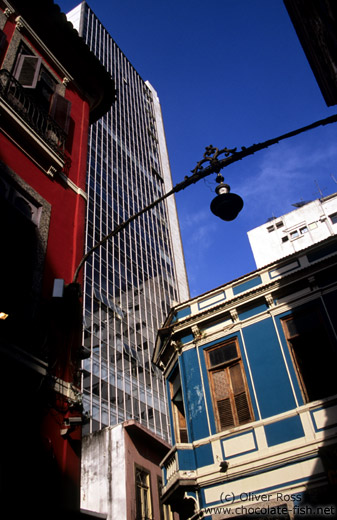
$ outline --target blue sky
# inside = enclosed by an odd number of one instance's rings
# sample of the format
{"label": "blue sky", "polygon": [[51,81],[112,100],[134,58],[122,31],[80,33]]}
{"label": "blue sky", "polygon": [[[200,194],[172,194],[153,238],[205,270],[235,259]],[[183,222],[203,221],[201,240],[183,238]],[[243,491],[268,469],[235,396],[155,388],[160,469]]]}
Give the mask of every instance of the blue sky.
{"label": "blue sky", "polygon": [[[248,146],[261,142],[336,113],[336,107],[327,107],[298,40],[282,0],[153,0],[92,0],[88,3],[142,77],[150,82],[157,91],[161,102],[174,185],[182,180],[202,157],[206,146],[211,144],[219,148]],[[233,191],[244,198],[244,207],[236,221],[225,223],[212,215],[209,209],[216,184],[214,175],[178,194],[176,198],[191,294],[195,296],[254,270],[255,265],[247,237],[247,231],[264,223],[270,216],[278,216],[293,210],[292,204],[302,200],[311,200],[337,191],[337,123],[292,138],[234,164],[221,171]],[[63,11],[67,12],[79,3],[72,0],[57,1]]]}

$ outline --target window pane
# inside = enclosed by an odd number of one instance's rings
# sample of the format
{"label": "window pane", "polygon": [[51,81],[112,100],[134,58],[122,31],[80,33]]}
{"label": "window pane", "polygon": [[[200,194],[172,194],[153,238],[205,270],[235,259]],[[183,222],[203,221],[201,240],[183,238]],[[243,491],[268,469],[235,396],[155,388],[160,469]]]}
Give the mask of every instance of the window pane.
{"label": "window pane", "polygon": [[291,319],[286,321],[285,320],[285,325],[287,333],[287,337],[290,338],[295,336],[299,333],[298,332],[297,326],[293,319]]}
{"label": "window pane", "polygon": [[139,468],[136,468],[135,481],[136,479],[136,506],[137,510],[136,517],[137,520],[148,520],[152,519],[151,499],[150,492],[150,476],[148,472]]}
{"label": "window pane", "polygon": [[242,393],[245,389],[244,382],[242,375],[241,368],[239,364],[236,364],[230,368],[230,375],[234,394]]}
{"label": "window pane", "polygon": [[172,390],[172,396],[175,397],[179,392],[181,395],[181,388],[180,375],[178,371],[177,371],[176,375],[175,375],[173,380],[171,380]]}
{"label": "window pane", "polygon": [[33,56],[22,55],[19,63],[16,78],[20,82],[22,86],[29,88],[35,88],[37,81],[41,62],[41,58]]}
{"label": "window pane", "polygon": [[336,361],[336,353],[333,347],[328,330],[319,306],[314,305],[300,313],[296,313],[289,318],[284,322],[287,341],[294,363],[303,397],[306,402],[327,397],[337,393],[337,389],[335,371]]}
{"label": "window pane", "polygon": [[216,400],[217,400],[229,397],[230,387],[229,382],[227,374],[225,370],[221,370],[223,371],[217,371],[212,374],[213,378],[214,392]]}
{"label": "window pane", "polygon": [[332,224],[336,224],[337,222],[337,213],[335,213],[329,216]]}
{"label": "window pane", "polygon": [[213,366],[227,362],[237,357],[237,351],[235,342],[232,342],[209,352],[210,365]]}
{"label": "window pane", "polygon": [[293,337],[299,334],[303,334],[308,333],[311,329],[315,328],[315,324],[317,320],[316,310],[308,309],[306,313],[298,314],[294,315],[297,317],[292,317],[286,320],[285,323],[287,327],[288,333],[288,337]]}
{"label": "window pane", "polygon": [[52,99],[50,111],[50,114],[59,126],[67,133],[69,128],[70,114],[71,106],[71,102],[62,96],[54,92]]}
{"label": "window pane", "polygon": [[181,428],[180,431],[180,442],[183,443],[188,443],[188,436],[187,429],[185,428]]}

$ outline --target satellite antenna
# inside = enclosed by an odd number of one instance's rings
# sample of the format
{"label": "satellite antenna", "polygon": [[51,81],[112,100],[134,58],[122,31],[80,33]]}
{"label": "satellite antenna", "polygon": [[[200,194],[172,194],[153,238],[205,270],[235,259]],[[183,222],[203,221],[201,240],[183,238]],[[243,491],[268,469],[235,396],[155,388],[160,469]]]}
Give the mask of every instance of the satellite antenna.
{"label": "satellite antenna", "polygon": [[321,199],[323,197],[323,193],[321,189],[320,188],[319,184],[318,184],[317,180],[313,181],[315,182],[317,190],[320,196]]}

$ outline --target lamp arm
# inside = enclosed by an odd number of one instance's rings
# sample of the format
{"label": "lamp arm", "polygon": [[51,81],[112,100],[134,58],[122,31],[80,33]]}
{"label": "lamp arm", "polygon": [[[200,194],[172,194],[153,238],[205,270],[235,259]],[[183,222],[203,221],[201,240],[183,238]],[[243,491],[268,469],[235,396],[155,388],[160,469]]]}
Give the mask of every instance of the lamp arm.
{"label": "lamp arm", "polygon": [[[82,258],[75,271],[73,279],[73,283],[77,283],[77,279],[80,271],[86,261],[94,252],[98,248],[125,228],[134,220],[160,203],[173,194],[177,193],[213,173],[219,173],[219,171],[227,166],[259,151],[267,148],[282,141],[318,127],[337,122],[337,113],[324,119],[319,120],[311,124],[281,135],[277,137],[258,144],[254,144],[248,147],[243,147],[238,152],[237,148],[231,149],[226,148],[219,150],[211,145],[207,147],[202,160],[198,162],[191,175],[186,177],[169,191],[141,210],[131,216],[115,228],[92,247]],[[209,166],[204,168],[203,165],[206,161],[210,162]],[[217,158],[222,154],[226,156],[222,159]]]}

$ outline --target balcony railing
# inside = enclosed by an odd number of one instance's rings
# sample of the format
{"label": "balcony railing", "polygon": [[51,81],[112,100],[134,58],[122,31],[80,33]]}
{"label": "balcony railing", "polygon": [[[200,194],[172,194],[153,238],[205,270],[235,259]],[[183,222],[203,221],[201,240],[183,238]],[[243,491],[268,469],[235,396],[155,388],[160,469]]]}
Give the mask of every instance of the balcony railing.
{"label": "balcony railing", "polygon": [[164,468],[165,466],[166,470],[166,479],[167,483],[175,476],[178,470],[177,457],[177,455],[175,451],[165,462]]}
{"label": "balcony railing", "polygon": [[60,127],[27,92],[17,80],[6,70],[2,69],[0,72],[0,95],[7,103],[57,154],[60,157],[65,161],[65,150],[66,134]]}

